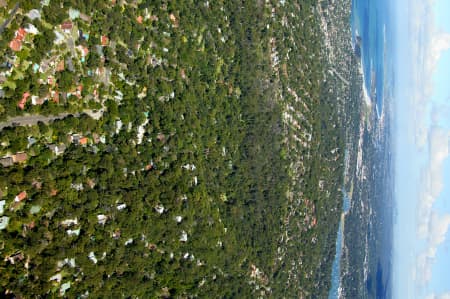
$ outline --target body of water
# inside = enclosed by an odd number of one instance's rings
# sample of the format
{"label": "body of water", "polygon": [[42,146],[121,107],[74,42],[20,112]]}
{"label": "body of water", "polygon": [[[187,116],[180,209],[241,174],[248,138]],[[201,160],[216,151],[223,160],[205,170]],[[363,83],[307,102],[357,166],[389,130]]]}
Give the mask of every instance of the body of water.
{"label": "body of water", "polygon": [[[387,0],[352,0],[352,11],[350,20],[352,29],[352,41],[356,55],[360,55],[361,59],[361,74],[363,77],[363,95],[366,102],[371,105],[375,105],[378,118],[382,116],[385,108],[384,105],[388,97],[392,99],[394,87],[394,44],[394,31],[391,10],[392,3]],[[343,204],[343,210],[336,242],[336,253],[332,268],[332,285],[329,294],[329,299],[339,299],[341,278],[341,260],[344,238],[344,215],[350,210],[350,201],[344,189]]]}
{"label": "body of water", "polygon": [[343,190],[343,214],[342,212],[336,243],[336,252],[332,267],[332,286],[330,290],[328,299],[335,299],[339,298],[340,279],[341,265],[341,260],[343,245],[344,221],[344,215],[349,211],[350,207],[350,200],[345,190]]}
{"label": "body of water", "polygon": [[386,86],[391,79],[392,67],[392,59],[390,53],[393,53],[392,44],[392,26],[389,0],[379,0],[375,1],[369,0],[352,0],[352,7],[351,21],[352,29],[352,42],[355,47],[360,47],[361,63],[361,69],[364,80],[363,88],[366,100],[376,105],[376,110],[379,117],[382,115],[384,106],[385,98],[387,93]]}

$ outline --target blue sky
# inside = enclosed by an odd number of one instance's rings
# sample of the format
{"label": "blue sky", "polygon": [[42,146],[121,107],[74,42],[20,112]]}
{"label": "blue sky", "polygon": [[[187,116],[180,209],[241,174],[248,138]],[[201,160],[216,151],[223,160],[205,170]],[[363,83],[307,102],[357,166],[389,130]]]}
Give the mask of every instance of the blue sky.
{"label": "blue sky", "polygon": [[450,0],[398,0],[395,13],[397,40],[396,65],[396,89],[394,118],[396,127],[395,136],[396,168],[396,198],[398,213],[397,221],[394,230],[394,298],[450,299],[450,161],[449,157],[450,130]]}

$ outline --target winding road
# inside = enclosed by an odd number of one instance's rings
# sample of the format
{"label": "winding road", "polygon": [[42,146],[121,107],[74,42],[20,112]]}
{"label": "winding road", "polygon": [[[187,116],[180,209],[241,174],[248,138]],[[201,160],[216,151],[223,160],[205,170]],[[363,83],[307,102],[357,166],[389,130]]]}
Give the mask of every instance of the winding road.
{"label": "winding road", "polygon": [[18,2],[11,11],[10,14],[9,18],[4,21],[0,26],[0,35],[2,34],[4,30],[8,25],[12,19],[19,8],[20,2]]}
{"label": "winding road", "polygon": [[45,115],[31,115],[17,116],[0,123],[0,130],[6,127],[11,126],[25,126],[36,125],[40,121],[47,124],[51,121],[64,118],[72,114],[75,117],[79,117],[83,113],[85,113],[91,117],[96,120],[100,119],[103,115],[104,110],[102,109],[95,111],[89,109],[85,109],[82,113],[63,113],[55,115],[43,116]]}

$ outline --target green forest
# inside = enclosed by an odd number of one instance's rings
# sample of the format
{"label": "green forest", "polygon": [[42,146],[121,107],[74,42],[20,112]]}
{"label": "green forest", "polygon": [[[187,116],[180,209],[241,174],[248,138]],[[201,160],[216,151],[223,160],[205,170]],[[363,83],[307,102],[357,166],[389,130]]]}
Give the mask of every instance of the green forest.
{"label": "green forest", "polygon": [[[24,126],[18,121],[0,130],[0,156],[17,160],[20,153],[26,153],[27,159],[0,168],[0,200],[4,200],[2,221],[7,224],[0,234],[0,295],[13,298],[53,297],[84,298],[325,298],[328,293],[341,205],[346,123],[351,116],[345,116],[333,88],[337,81],[324,75],[328,67],[316,1],[119,1],[66,1],[9,1],[1,9],[3,23],[17,3],[19,8],[0,36],[0,48],[4,56],[0,66],[1,77],[0,117],[2,121],[35,115],[47,116],[51,119]],[[18,52],[10,44],[20,28],[28,28],[31,23],[40,33],[26,35]],[[34,96],[33,101],[26,99],[23,109],[18,103],[26,92]],[[41,15],[34,19],[33,10]]]}

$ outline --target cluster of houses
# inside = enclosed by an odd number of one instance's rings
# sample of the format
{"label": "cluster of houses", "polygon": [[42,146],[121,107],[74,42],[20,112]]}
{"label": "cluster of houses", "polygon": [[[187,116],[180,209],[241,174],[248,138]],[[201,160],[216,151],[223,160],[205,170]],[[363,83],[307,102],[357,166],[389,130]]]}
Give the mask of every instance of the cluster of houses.
{"label": "cluster of houses", "polygon": [[15,34],[14,38],[10,41],[9,46],[14,52],[19,52],[22,48],[23,43],[25,43],[27,34],[32,34],[34,35],[39,33],[39,32],[35,26],[31,24],[29,24],[24,28],[19,28],[15,33]]}
{"label": "cluster of houses", "polygon": [[23,152],[18,152],[18,153],[8,156],[6,156],[2,158],[0,158],[0,163],[3,167],[7,167],[11,166],[16,163],[25,163],[28,158],[28,157],[27,153]]}
{"label": "cluster of houses", "polygon": [[[106,144],[106,136],[93,133],[88,137],[78,133],[67,134],[67,143],[82,146],[86,146],[89,144],[95,145],[101,143]],[[29,156],[26,152],[21,151],[14,154],[9,154],[0,158],[0,165],[4,167],[9,167],[15,164],[20,164],[24,163],[28,160]],[[67,145],[64,143],[53,143],[45,145],[57,156],[63,154],[67,148]],[[29,136],[28,140],[28,144],[32,145],[37,142],[35,138]]]}
{"label": "cluster of houses", "polygon": [[[25,61],[21,61],[15,56],[6,59],[9,70],[0,73],[0,83],[13,84],[9,82],[9,78],[13,72],[14,68],[23,71],[30,67],[35,74],[39,73],[39,83],[48,85],[48,93],[37,95],[32,94],[30,91],[25,91],[17,103],[17,107],[21,110],[25,110],[27,101],[31,101],[31,105],[41,105],[48,101],[59,103],[60,99],[66,100],[71,96],[75,96],[80,100],[83,87],[80,83],[69,90],[60,91],[55,77],[55,73],[64,71],[66,68],[74,73],[75,69],[73,58],[79,60],[82,65],[85,62],[89,53],[88,47],[82,45],[74,46],[73,44],[75,39],[87,41],[89,38],[89,33],[76,28],[72,20],[78,18],[90,23],[90,17],[74,9],[70,9],[69,13],[71,20],[65,21],[59,27],[55,27],[54,31],[56,38],[54,42],[55,45],[66,43],[71,54],[66,58],[63,57],[63,53],[54,53],[49,58],[43,59],[38,63],[34,63],[30,64]],[[18,29],[9,44],[10,49],[14,52],[18,52],[23,49],[25,43],[32,45],[33,39],[33,35],[40,34],[35,26],[31,24],[27,25]],[[103,34],[100,39],[101,43],[98,47],[104,47],[109,45],[109,37]],[[33,10],[28,14],[31,19],[40,18],[40,14],[38,10]],[[95,71],[97,75],[105,71],[99,66]],[[88,70],[87,74],[93,77],[94,71]],[[4,96],[4,91],[0,88],[0,97]],[[94,98],[98,98],[98,91],[95,90]]]}

